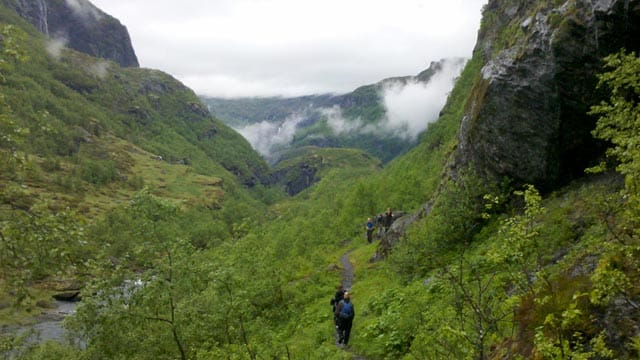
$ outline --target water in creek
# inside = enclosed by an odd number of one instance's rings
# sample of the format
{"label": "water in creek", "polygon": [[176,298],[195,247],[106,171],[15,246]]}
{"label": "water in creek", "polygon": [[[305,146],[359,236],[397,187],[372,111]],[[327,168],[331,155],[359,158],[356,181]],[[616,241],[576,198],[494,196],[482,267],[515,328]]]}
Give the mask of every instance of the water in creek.
{"label": "water in creek", "polygon": [[33,336],[33,341],[41,342],[51,340],[62,342],[65,341],[66,330],[63,325],[64,318],[75,313],[77,302],[72,302],[58,301],[54,301],[55,309],[53,312],[41,316],[39,321],[33,326],[35,333]]}
{"label": "water in creek", "polygon": [[27,343],[38,343],[53,340],[51,341],[65,342],[68,340],[66,337],[67,332],[63,325],[63,321],[66,317],[75,313],[77,304],[76,302],[68,302],[55,300],[51,309],[37,316],[33,325],[15,326],[7,326],[2,328],[0,332],[7,334],[22,335],[26,332],[31,332],[27,339]]}

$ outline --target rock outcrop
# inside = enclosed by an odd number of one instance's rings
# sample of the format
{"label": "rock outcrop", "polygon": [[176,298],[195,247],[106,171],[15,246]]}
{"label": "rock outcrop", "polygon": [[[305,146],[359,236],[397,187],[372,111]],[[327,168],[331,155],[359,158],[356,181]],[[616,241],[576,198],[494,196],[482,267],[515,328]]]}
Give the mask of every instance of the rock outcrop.
{"label": "rock outcrop", "polygon": [[475,50],[481,53],[484,61],[481,77],[469,101],[469,109],[462,122],[459,141],[454,163],[454,169],[472,164],[478,173],[490,179],[507,176],[521,183],[532,183],[542,189],[552,189],[578,176],[603,153],[603,145],[595,141],[591,135],[596,119],[587,115],[590,106],[598,104],[603,95],[595,91],[603,57],[622,48],[640,51],[640,0],[582,0],[566,1],[559,8],[545,2],[509,2],[490,0],[484,10],[483,23]]}
{"label": "rock outcrop", "polygon": [[[621,49],[640,53],[640,0],[567,0],[556,6],[559,2],[542,1],[536,2],[490,0],[483,10],[483,19],[475,49],[475,56],[481,56],[483,65],[474,88],[467,101],[467,107],[459,131],[459,141],[450,163],[450,173],[454,179],[461,170],[471,167],[485,179],[499,181],[507,177],[520,184],[529,183],[545,191],[551,191],[584,174],[584,169],[597,163],[603,156],[606,144],[595,140],[591,133],[598,119],[588,116],[589,108],[607,97],[605,92],[597,89],[597,74],[601,72],[604,57]],[[434,199],[430,199],[422,209],[398,222],[382,238],[373,260],[383,259],[404,235],[406,228],[431,212]]]}
{"label": "rock outcrop", "polygon": [[97,57],[113,61],[124,67],[138,67],[139,63],[131,43],[128,31],[118,20],[103,12],[87,0],[4,0],[5,4],[16,11],[19,15],[28,21],[41,32],[53,39],[61,40],[70,48]]}

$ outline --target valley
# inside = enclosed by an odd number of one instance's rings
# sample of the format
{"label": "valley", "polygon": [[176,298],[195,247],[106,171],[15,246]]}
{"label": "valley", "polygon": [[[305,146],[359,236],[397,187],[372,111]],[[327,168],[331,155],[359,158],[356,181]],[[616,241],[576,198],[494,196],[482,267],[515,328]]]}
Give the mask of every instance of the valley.
{"label": "valley", "polygon": [[[435,80],[441,61],[416,76],[392,78],[345,93],[283,98],[222,99],[200,96],[167,72],[138,67],[123,26],[88,2],[0,0],[0,354],[7,359],[569,359],[635,359],[640,355],[637,306],[640,301],[638,156],[638,131],[640,2],[634,0],[591,3],[583,0],[523,2],[487,1],[472,58],[461,60],[443,78],[452,83],[434,102],[407,86]],[[348,348],[337,347],[329,300],[340,282],[350,290],[356,312]],[[367,242],[365,222],[390,208],[396,216],[388,231],[375,231],[372,243]],[[59,26],[81,22],[87,36],[71,36],[62,48],[49,34],[55,20]],[[71,283],[81,298],[70,311],[51,296],[68,288]],[[428,103],[418,120],[388,128],[393,118]],[[64,331],[72,340],[59,336],[57,311],[65,312]],[[24,330],[34,326],[48,340],[37,341]],[[407,101],[402,89],[412,92],[419,101]],[[54,334],[47,335],[50,320],[56,321]]]}

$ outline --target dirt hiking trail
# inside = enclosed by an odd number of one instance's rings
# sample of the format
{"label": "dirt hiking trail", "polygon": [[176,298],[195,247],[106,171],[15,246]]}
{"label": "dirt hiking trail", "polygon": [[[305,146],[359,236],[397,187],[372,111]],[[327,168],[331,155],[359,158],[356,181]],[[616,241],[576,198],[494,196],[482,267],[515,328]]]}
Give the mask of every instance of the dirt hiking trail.
{"label": "dirt hiking trail", "polygon": [[[342,282],[343,287],[351,292],[351,288],[355,280],[355,270],[353,264],[350,262],[349,257],[351,251],[350,251],[341,256],[340,261],[343,269]],[[351,353],[353,360],[367,360],[366,358],[356,354],[349,348],[345,349],[345,350]]]}

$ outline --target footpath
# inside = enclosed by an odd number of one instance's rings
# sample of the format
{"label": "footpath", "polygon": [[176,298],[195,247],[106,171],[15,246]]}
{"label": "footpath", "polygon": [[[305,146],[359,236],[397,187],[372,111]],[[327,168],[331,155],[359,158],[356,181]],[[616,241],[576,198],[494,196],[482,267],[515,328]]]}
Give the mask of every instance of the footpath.
{"label": "footpath", "polygon": [[[346,290],[351,288],[355,280],[355,270],[353,265],[349,259],[350,251],[341,256],[340,261],[343,269],[342,280],[342,284]],[[367,360],[366,358],[356,354],[355,355],[349,347],[346,351],[351,352],[353,360]]]}

